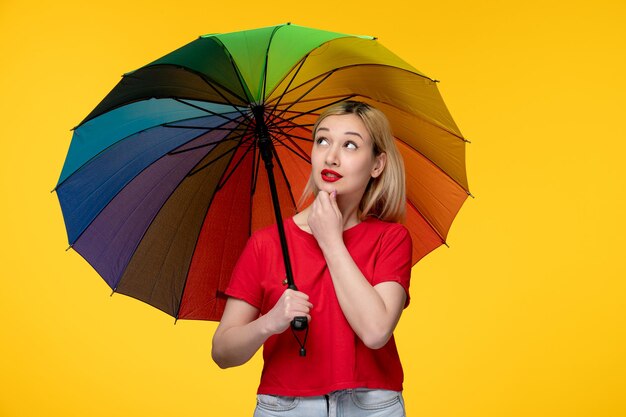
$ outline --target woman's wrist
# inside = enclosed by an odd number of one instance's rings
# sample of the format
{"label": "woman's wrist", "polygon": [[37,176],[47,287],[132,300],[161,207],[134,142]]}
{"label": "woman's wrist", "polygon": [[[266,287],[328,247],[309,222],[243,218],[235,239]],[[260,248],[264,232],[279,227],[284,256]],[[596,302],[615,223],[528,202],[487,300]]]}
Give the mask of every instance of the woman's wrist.
{"label": "woman's wrist", "polygon": [[270,321],[270,317],[266,314],[259,317],[256,321],[258,327],[258,331],[260,335],[264,341],[276,333],[273,329]]}

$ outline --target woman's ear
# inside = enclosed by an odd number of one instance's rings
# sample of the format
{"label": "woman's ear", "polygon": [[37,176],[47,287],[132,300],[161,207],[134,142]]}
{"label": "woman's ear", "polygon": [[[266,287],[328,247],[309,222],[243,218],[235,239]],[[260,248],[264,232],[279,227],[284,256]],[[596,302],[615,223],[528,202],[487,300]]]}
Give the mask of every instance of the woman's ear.
{"label": "woman's ear", "polygon": [[386,165],[387,157],[386,153],[385,152],[381,152],[380,154],[375,157],[375,163],[371,171],[371,176],[372,178],[376,178],[381,175]]}

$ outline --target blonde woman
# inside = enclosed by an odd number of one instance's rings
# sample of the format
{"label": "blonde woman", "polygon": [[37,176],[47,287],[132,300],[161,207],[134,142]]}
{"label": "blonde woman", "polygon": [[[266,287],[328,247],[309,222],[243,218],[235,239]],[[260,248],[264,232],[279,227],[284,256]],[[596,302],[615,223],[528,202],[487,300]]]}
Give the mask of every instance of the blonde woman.
{"label": "blonde woman", "polygon": [[[237,366],[246,362],[263,346],[264,367],[258,392],[255,416],[405,416],[402,394],[403,372],[393,336],[393,332],[404,308],[408,305],[411,261],[411,241],[409,233],[399,222],[404,217],[405,197],[404,168],[387,120],[382,112],[363,102],[346,101],[327,109],[313,126],[312,170],[305,194],[315,196],[313,203],[291,218],[284,221],[291,257],[299,291],[286,289],[283,282],[285,274],[279,239],[276,226],[256,232],[250,239],[235,269],[227,293],[229,297],[223,317],[213,339],[212,359],[222,368]],[[309,327],[306,357],[298,356],[297,342],[288,329],[293,318],[307,316]]]}

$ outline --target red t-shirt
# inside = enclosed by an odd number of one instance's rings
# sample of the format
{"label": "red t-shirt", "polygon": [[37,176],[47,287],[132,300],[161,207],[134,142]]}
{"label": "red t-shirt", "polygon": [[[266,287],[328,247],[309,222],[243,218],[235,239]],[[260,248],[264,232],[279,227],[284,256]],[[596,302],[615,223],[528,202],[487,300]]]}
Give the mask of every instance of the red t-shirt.
{"label": "red t-shirt", "polygon": [[[314,236],[300,229],[291,218],[284,221],[296,287],[310,297],[313,306],[306,348],[306,357],[299,356],[299,346],[290,329],[265,341],[263,352],[264,365],[258,393],[289,396],[318,396],[340,389],[361,388],[384,389],[402,391],[403,372],[393,336],[384,347],[374,350],[366,347],[354,332],[346,320],[336,297],[331,277],[321,250]],[[373,285],[388,281],[398,282],[407,292],[407,306],[411,264],[411,236],[403,225],[370,218],[345,231],[343,235],[345,245],[367,280]],[[275,225],[254,233],[248,242],[236,266],[226,293],[230,296],[243,300],[260,310],[265,315],[275,304],[285,290],[285,271],[277,228]],[[300,338],[304,338],[304,332],[298,332]]]}

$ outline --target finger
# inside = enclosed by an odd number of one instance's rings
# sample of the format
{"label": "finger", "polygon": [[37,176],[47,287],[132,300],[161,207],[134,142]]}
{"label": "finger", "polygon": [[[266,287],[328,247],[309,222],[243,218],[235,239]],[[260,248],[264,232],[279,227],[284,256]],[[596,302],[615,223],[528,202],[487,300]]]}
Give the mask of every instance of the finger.
{"label": "finger", "polygon": [[332,190],[334,191],[330,194],[330,198],[329,198],[331,206],[336,214],[340,216],[341,212],[338,206],[337,199],[337,192],[336,190]]}
{"label": "finger", "polygon": [[284,305],[288,308],[293,308],[299,306],[311,309],[314,305],[309,301],[309,297],[307,294],[289,289],[287,289],[283,294],[284,301]]}
{"label": "finger", "polygon": [[300,307],[310,309],[313,307],[313,304],[309,301],[307,296],[307,298],[294,298],[290,300],[293,307]]}
{"label": "finger", "polygon": [[307,300],[309,299],[309,296],[306,294],[300,291],[294,290],[290,290],[294,296],[302,299]]}
{"label": "finger", "polygon": [[318,199],[320,208],[325,209],[331,208],[330,207],[330,197],[329,193],[322,191],[321,190],[318,194]]}
{"label": "finger", "polygon": [[318,194],[313,201],[313,203],[311,205],[311,213],[315,212],[319,204],[318,202],[319,196],[319,192]]}
{"label": "finger", "polygon": [[306,317],[307,320],[310,324],[311,320],[311,315],[309,314],[297,314],[291,318],[292,322],[296,317]]}
{"label": "finger", "polygon": [[307,313],[312,309],[313,305],[313,304],[307,301],[301,301],[303,302],[295,303],[295,301],[292,305],[292,309],[297,309]]}

